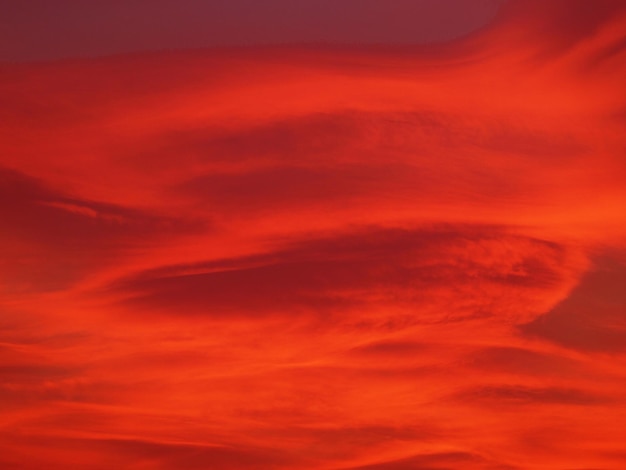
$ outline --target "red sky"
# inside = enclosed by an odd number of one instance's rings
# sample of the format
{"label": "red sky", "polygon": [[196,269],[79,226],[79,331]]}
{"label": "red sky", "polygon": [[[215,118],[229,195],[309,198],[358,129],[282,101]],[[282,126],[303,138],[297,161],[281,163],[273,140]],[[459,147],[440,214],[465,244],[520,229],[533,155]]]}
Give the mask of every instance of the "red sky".
{"label": "red sky", "polygon": [[[440,36],[424,32],[400,45],[349,29],[322,45],[300,43],[309,37],[277,36],[282,47],[268,46],[261,27],[248,47],[224,46],[185,50],[155,42],[106,46],[107,33],[81,50],[54,43],[47,50],[6,45],[0,69],[0,463],[2,469],[76,469],[539,470],[620,470],[626,467],[626,136],[626,4],[620,1],[511,0],[482,28],[451,41],[433,43],[484,24],[491,6],[468,22],[441,21]],[[76,54],[90,58],[42,61]],[[149,52],[99,56],[141,49]]]}
{"label": "red sky", "polygon": [[242,46],[315,43],[332,44],[407,44],[446,41],[466,34],[484,25],[492,19],[503,0],[258,0],[26,0],[20,1],[0,0],[0,60],[22,61],[100,55],[163,49],[198,48],[214,46]]}

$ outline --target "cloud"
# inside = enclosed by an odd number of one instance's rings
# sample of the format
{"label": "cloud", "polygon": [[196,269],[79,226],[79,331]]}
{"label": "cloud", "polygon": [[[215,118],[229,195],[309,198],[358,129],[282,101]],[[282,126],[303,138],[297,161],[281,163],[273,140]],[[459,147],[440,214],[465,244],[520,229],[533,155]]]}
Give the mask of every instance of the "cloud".
{"label": "cloud", "polygon": [[34,64],[2,64],[0,163],[0,466],[30,468],[108,467],[187,468],[419,468],[426,469],[623,468],[624,310],[625,176],[623,2],[512,1],[490,27],[447,45],[375,48],[327,46],[201,50]]}
{"label": "cloud", "polygon": [[[280,455],[274,451],[241,447],[200,445],[194,444],[163,442],[135,439],[120,439],[101,437],[71,438],[48,436],[5,436],[11,447],[2,446],[4,451],[0,461],[5,468],[27,468],[22,466],[25,459],[29,461],[29,468],[36,468],[36,465],[44,465],[52,469],[60,469],[66,466],[78,465],[86,469],[94,469],[111,466],[115,467],[144,466],[155,469],[181,468],[196,469],[213,468],[221,470],[273,468],[284,468],[289,461],[288,457]],[[37,449],[36,453],[32,455],[32,449]]]}
{"label": "cloud", "polygon": [[[548,155],[554,157],[573,158],[585,152],[585,142],[566,130],[548,130],[519,116],[501,116],[497,119],[488,116],[460,114],[441,106],[430,109],[411,111],[399,111],[343,109],[292,116],[280,116],[268,122],[226,123],[166,129],[140,143],[145,154],[128,154],[139,164],[147,158],[170,170],[174,168],[170,156],[174,153],[189,163],[203,163],[208,167],[241,169],[242,163],[256,168],[274,164],[315,163],[319,164],[400,162],[436,166],[428,160],[449,150],[464,151],[480,148],[505,154],[544,157]],[[454,159],[453,154],[444,158]]]}
{"label": "cloud", "polygon": [[621,16],[625,10],[623,3],[615,0],[602,0],[593,5],[583,0],[575,0],[571,1],[559,0],[546,4],[536,0],[514,0],[504,4],[500,12],[501,22],[494,24],[501,29],[496,34],[510,34],[509,38],[516,39],[519,46],[524,42],[536,48],[537,57],[545,61],[549,60],[579,46],[585,41],[602,31],[612,20]]}
{"label": "cloud", "polygon": [[4,269],[3,284],[6,292],[44,292],[64,289],[94,270],[110,264],[139,246],[138,238],[155,243],[164,237],[198,230],[198,223],[110,204],[78,199],[55,189],[37,179],[16,171],[0,168],[0,216],[6,225],[0,237],[7,248],[0,260]]}
{"label": "cloud", "polygon": [[452,470],[461,466],[483,470],[495,469],[510,470],[514,470],[519,467],[511,466],[496,462],[490,462],[479,455],[462,452],[440,452],[442,453],[423,454],[386,462],[347,468],[344,470],[400,470],[410,468],[418,468],[422,470]]}
{"label": "cloud", "polygon": [[191,196],[202,204],[221,210],[258,213],[268,211],[305,209],[324,205],[332,201],[341,201],[348,204],[353,200],[379,198],[393,189],[397,191],[400,186],[413,187],[433,186],[428,180],[420,175],[416,169],[404,165],[393,166],[387,165],[367,166],[347,165],[343,167],[333,166],[326,169],[318,167],[314,168],[291,166],[282,166],[241,173],[216,173],[197,177],[180,185],[180,192]]}
{"label": "cloud", "polygon": [[[129,310],[180,315],[240,315],[251,317],[271,313],[295,314],[310,311],[331,319],[342,310],[357,310],[361,316],[387,305],[418,324],[478,317],[501,317],[504,322],[539,314],[532,309],[541,307],[541,295],[558,297],[576,278],[579,267],[575,254],[568,253],[568,248],[552,243],[507,233],[504,229],[478,226],[409,229],[372,229],[325,238],[298,241],[265,254],[186,265],[162,267],[120,280],[108,288],[116,297],[123,296]],[[455,285],[455,294],[449,291],[449,285]]]}
{"label": "cloud", "polygon": [[428,350],[430,346],[426,343],[422,343],[413,341],[391,340],[385,340],[365,344],[354,348],[349,353],[353,355],[370,359],[378,357],[387,357],[391,359],[397,359],[409,356],[418,355]]}
{"label": "cloud", "polygon": [[593,375],[593,370],[587,367],[584,363],[562,355],[517,347],[507,346],[490,346],[478,350],[470,354],[463,364],[469,367],[496,373],[518,376],[556,376],[569,378]]}
{"label": "cloud", "polygon": [[551,341],[576,350],[591,352],[618,353],[626,351],[626,322],[624,315],[626,308],[626,300],[623,294],[623,287],[626,282],[626,266],[623,261],[623,256],[616,254],[602,257],[597,260],[594,267],[588,272],[574,291],[565,299],[548,312],[536,319],[520,327],[520,331],[527,335]]}
{"label": "cloud", "polygon": [[496,386],[485,386],[459,392],[455,398],[464,402],[489,407],[500,407],[534,405],[564,405],[585,406],[610,405],[613,400],[604,396],[582,390],[554,387],[531,387],[523,385],[498,385]]}
{"label": "cloud", "polygon": [[[558,173],[562,164],[577,166],[588,151],[588,144],[564,132],[546,133],[535,124],[480,117],[466,117],[435,112],[413,113],[359,112],[355,111],[300,117],[263,124],[257,127],[236,129],[223,136],[211,128],[187,133],[179,133],[163,146],[159,140],[146,144],[156,152],[134,157],[139,165],[148,158],[165,172],[176,172],[173,161],[167,157],[175,147],[180,159],[198,168],[195,174],[171,185],[172,196],[191,202],[211,213],[231,217],[235,216],[256,217],[284,211],[316,212],[333,201],[333,207],[347,214],[360,213],[364,207],[375,213],[388,213],[390,205],[408,213],[437,208],[443,214],[460,205],[472,207],[480,217],[484,201],[493,201],[494,208],[515,204],[525,208],[540,204],[547,192],[555,191],[554,185],[549,186],[533,172],[539,165],[543,172]],[[568,187],[556,189],[567,194]]]}

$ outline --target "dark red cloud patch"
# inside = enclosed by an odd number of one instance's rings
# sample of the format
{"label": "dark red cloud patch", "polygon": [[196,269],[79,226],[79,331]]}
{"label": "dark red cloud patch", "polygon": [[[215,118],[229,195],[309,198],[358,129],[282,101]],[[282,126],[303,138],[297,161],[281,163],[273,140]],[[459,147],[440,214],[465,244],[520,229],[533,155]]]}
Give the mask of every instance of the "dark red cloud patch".
{"label": "dark red cloud patch", "polygon": [[623,352],[626,348],[626,304],[623,293],[624,285],[626,285],[626,267],[623,262],[623,256],[618,255],[614,257],[601,257],[590,272],[584,277],[579,285],[568,298],[540,317],[529,323],[522,326],[521,330],[526,334],[547,339],[571,348],[593,352]]}
{"label": "dark red cloud patch", "polygon": [[[548,294],[569,284],[579,268],[566,248],[553,243],[507,234],[502,228],[459,227],[407,230],[371,229],[338,237],[300,242],[266,254],[187,265],[159,268],[113,284],[113,291],[127,297],[131,307],[184,314],[220,315],[224,314],[254,316],[264,313],[315,311],[325,315],[351,308],[361,311],[384,309],[386,304],[396,305],[405,314],[410,314],[416,323],[452,320],[476,316],[499,317],[522,317],[534,314],[520,309],[516,313],[506,298],[528,295],[531,303],[544,291]],[[422,313],[424,305],[436,304],[435,310]],[[450,284],[455,286],[456,293],[447,292]],[[479,289],[481,293],[472,294],[473,289]]]}
{"label": "dark red cloud patch", "polygon": [[600,396],[589,393],[583,390],[560,388],[536,388],[512,385],[506,386],[485,387],[464,391],[459,394],[457,398],[465,403],[470,402],[478,403],[488,407],[513,406],[517,407],[529,404],[564,405],[575,405],[582,406],[603,405],[610,404],[610,400],[605,397]]}
{"label": "dark red cloud patch", "polygon": [[116,258],[122,257],[138,247],[138,236],[146,244],[179,233],[188,233],[199,229],[201,224],[194,221],[174,218],[110,204],[78,199],[51,187],[40,180],[10,169],[0,169],[0,216],[4,220],[5,227],[0,237],[7,251],[2,259],[4,288],[9,292],[42,292],[67,288],[73,282],[82,278],[90,271],[110,264]]}
{"label": "dark red cloud patch", "polygon": [[484,470],[497,469],[510,470],[514,470],[518,467],[509,466],[491,462],[479,455],[459,452],[444,452],[438,453],[417,455],[397,460],[356,467],[351,467],[345,470],[400,470],[410,468],[419,468],[425,470],[445,470],[455,468],[458,466],[470,466],[477,469]]}

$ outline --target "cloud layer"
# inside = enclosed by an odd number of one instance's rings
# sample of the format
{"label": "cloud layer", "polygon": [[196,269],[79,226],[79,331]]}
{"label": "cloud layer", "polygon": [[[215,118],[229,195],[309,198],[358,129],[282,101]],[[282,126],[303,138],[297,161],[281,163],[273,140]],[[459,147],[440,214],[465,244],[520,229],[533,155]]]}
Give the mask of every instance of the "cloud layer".
{"label": "cloud layer", "polygon": [[7,468],[409,469],[622,469],[626,460],[623,445],[626,332],[624,284],[626,271],[625,54],[626,9],[620,1],[517,1],[506,2],[493,22],[473,35],[442,45],[399,47],[294,46],[278,48],[218,49],[1,66],[0,217],[0,467]]}

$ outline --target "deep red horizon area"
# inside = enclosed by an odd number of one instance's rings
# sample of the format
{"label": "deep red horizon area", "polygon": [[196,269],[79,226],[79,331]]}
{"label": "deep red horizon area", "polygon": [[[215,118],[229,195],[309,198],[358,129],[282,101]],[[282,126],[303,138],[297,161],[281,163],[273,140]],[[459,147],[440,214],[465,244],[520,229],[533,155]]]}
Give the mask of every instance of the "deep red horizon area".
{"label": "deep red horizon area", "polygon": [[624,470],[626,462],[626,3],[612,0],[409,1],[267,2],[138,1],[86,2],[0,2],[0,124],[0,469],[436,470]]}

